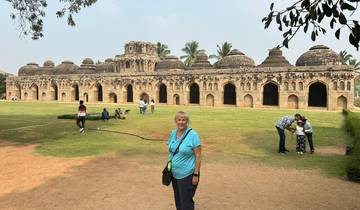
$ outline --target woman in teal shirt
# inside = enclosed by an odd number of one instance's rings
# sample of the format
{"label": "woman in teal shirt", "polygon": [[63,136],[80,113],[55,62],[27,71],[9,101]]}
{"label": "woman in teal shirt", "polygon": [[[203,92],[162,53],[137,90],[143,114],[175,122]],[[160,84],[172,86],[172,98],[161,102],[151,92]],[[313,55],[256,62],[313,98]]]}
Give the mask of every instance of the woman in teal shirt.
{"label": "woman in teal shirt", "polygon": [[[199,182],[201,159],[201,142],[197,133],[197,132],[188,127],[189,121],[189,117],[187,113],[182,111],[178,111],[175,117],[175,121],[177,129],[173,130],[168,141],[169,157],[169,161],[171,158],[171,169],[173,177],[172,184],[174,192],[175,202],[177,210],[194,210],[194,203],[193,198],[195,194],[196,189]],[[184,137],[184,139],[179,148],[178,152],[177,152],[173,158],[173,154],[180,142]],[[189,133],[186,135],[187,131]]]}

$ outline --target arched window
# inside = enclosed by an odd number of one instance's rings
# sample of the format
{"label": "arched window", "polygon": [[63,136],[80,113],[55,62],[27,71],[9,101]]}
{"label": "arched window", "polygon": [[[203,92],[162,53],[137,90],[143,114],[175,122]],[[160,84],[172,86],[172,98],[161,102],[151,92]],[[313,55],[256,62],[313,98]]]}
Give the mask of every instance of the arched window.
{"label": "arched window", "polygon": [[167,103],[167,88],[165,84],[161,84],[159,87],[159,103]]}

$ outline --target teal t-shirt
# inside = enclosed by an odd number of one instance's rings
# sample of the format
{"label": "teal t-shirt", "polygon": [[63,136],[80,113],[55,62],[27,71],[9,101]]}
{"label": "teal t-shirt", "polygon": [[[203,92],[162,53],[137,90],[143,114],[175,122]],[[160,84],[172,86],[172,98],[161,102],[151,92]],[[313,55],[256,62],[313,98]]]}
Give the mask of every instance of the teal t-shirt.
{"label": "teal t-shirt", "polygon": [[[201,142],[199,136],[195,130],[191,130],[180,146],[178,153],[173,157],[172,162],[172,172],[173,176],[177,179],[181,179],[193,174],[195,167],[195,154],[193,149],[201,145]],[[186,128],[188,129],[176,140],[176,133],[177,129],[173,130],[170,135],[168,142],[169,154],[169,160],[171,159],[172,155],[175,151],[180,141],[190,128]]]}

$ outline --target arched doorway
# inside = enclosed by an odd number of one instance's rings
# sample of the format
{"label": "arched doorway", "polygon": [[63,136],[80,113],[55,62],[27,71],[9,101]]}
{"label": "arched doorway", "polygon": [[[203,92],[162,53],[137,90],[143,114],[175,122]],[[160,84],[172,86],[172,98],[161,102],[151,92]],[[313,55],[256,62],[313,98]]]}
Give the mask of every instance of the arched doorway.
{"label": "arched doorway", "polygon": [[17,98],[17,100],[21,100],[22,96],[21,98],[21,88],[19,84],[15,85],[15,95]]}
{"label": "arched doorway", "polygon": [[56,84],[52,84],[51,89],[51,94],[50,92],[51,96],[51,100],[53,100],[57,101],[58,99],[58,88]]}
{"label": "arched doorway", "polygon": [[314,82],[316,83],[311,84],[309,88],[308,102],[308,106],[311,107],[327,107],[327,89],[325,85],[323,83],[319,82]]}
{"label": "arched doorway", "polygon": [[199,104],[200,100],[198,99],[200,98],[199,95],[200,97],[199,91],[199,87],[196,83],[192,83],[190,86],[190,101],[189,99],[190,104]]}
{"label": "arched doorway", "polygon": [[110,103],[117,103],[117,95],[115,93],[111,92],[109,95]]}
{"label": "arched doorway", "polygon": [[212,94],[208,94],[206,97],[206,105],[209,106],[214,106],[214,96]]}
{"label": "arched doorway", "polygon": [[143,93],[140,95],[140,99],[141,99],[148,104],[149,104],[149,97],[147,93]]}
{"label": "arched doorway", "polygon": [[347,109],[347,101],[346,97],[342,96],[341,96],[337,98],[337,109]]}
{"label": "arched doorway", "polygon": [[102,102],[103,100],[103,88],[101,84],[98,84],[94,87],[96,87],[95,94],[95,96],[98,102]]}
{"label": "arched doorway", "polygon": [[61,101],[66,101],[66,93],[63,92],[61,95]]}
{"label": "arched doorway", "polygon": [[84,102],[88,102],[89,100],[88,93],[84,93],[83,95],[83,99],[86,101]]}
{"label": "arched doorway", "polygon": [[46,94],[47,93],[43,92],[41,97],[41,101],[45,101],[46,99]]}
{"label": "arched doorway", "polygon": [[28,100],[28,93],[26,91],[24,94],[24,100]]}
{"label": "arched doorway", "polygon": [[173,97],[173,103],[176,105],[180,105],[180,96],[177,94],[176,93]]}
{"label": "arched doorway", "polygon": [[265,84],[263,90],[263,105],[274,106],[278,106],[279,104],[279,97],[278,86],[272,82],[268,82],[270,83]]}
{"label": "arched doorway", "polygon": [[124,96],[126,96],[126,102],[133,102],[133,86],[130,84],[126,86],[126,90],[124,92]]}
{"label": "arched doorway", "polygon": [[290,95],[288,98],[288,108],[293,109],[298,109],[298,102],[299,104],[298,100],[299,101],[297,96],[295,95]]}
{"label": "arched doorway", "polygon": [[236,88],[233,84],[229,83],[224,86],[224,91],[223,100],[224,104],[235,105],[236,105]]}
{"label": "arched doorway", "polygon": [[249,94],[248,94],[244,96],[244,107],[252,108],[253,106],[253,97]]}
{"label": "arched doorway", "polygon": [[159,103],[167,103],[167,88],[165,84],[161,84],[159,87]]}
{"label": "arched doorway", "polygon": [[72,99],[76,101],[79,101],[79,94],[80,90],[79,92],[79,86],[76,84],[75,84],[71,87],[73,88],[72,91]]}
{"label": "arched doorway", "polygon": [[39,100],[39,89],[37,85],[35,84],[33,84],[30,89],[31,91],[31,100]]}

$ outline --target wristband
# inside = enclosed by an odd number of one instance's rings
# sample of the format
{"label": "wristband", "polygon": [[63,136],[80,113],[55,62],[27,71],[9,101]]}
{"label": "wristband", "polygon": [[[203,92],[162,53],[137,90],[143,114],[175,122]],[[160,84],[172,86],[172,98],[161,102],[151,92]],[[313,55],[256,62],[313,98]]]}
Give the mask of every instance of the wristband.
{"label": "wristband", "polygon": [[193,173],[193,176],[198,177],[199,177],[199,173]]}

